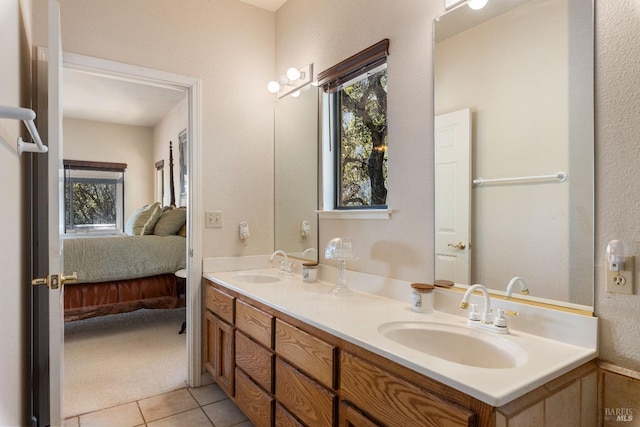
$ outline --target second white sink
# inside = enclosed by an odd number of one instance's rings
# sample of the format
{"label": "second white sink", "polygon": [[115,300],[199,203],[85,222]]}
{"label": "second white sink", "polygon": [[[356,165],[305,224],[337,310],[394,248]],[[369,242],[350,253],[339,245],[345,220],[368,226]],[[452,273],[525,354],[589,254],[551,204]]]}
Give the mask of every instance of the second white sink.
{"label": "second white sink", "polygon": [[247,283],[271,283],[280,281],[280,277],[276,274],[262,273],[240,272],[233,275],[233,279]]}
{"label": "second white sink", "polygon": [[503,369],[514,368],[525,363],[527,359],[526,353],[518,346],[503,337],[486,332],[455,325],[427,322],[402,321],[386,323],[380,326],[378,330],[382,335],[395,342],[413,349],[447,361],[482,368]]}

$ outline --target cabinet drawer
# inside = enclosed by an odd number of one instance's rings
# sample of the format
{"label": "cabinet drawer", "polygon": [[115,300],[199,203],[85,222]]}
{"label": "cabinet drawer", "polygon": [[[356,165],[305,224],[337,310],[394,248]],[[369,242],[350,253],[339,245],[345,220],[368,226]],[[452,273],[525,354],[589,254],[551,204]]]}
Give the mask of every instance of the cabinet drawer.
{"label": "cabinet drawer", "polygon": [[307,425],[315,427],[332,426],[334,418],[334,410],[336,402],[336,395],[318,384],[288,364],[277,358],[276,361],[276,383],[275,396],[278,401],[301,421]]}
{"label": "cabinet drawer", "polygon": [[235,298],[215,288],[210,281],[205,281],[205,307],[213,312],[221,318],[231,324],[234,324],[234,302]]}
{"label": "cabinet drawer", "polygon": [[236,365],[239,367],[257,383],[270,393],[273,393],[272,385],[274,355],[268,350],[253,341],[242,333],[236,330]]}
{"label": "cabinet drawer", "polygon": [[[476,424],[476,416],[473,412],[434,396],[403,380],[392,375],[376,366],[346,352],[341,352],[341,369],[340,382],[341,398],[352,402],[359,408],[390,427],[405,427],[414,426],[418,427],[442,425],[453,426],[471,426]],[[367,394],[361,391],[367,389]],[[394,408],[393,412],[388,410]]]}
{"label": "cabinet drawer", "polygon": [[276,403],[275,408],[275,426],[280,427],[306,427],[301,423],[283,407],[280,404]]}
{"label": "cabinet drawer", "polygon": [[250,378],[243,373],[240,369],[236,368],[236,403],[242,411],[256,427],[272,427],[274,399],[252,382]]}
{"label": "cabinet drawer", "polygon": [[339,410],[339,427],[383,427],[366,417],[361,411],[343,401],[340,403]]}
{"label": "cabinet drawer", "polygon": [[335,365],[334,361],[337,353],[337,348],[295,327],[277,319],[276,324],[275,349],[277,354],[281,356],[299,369],[317,380],[322,384],[329,388],[335,389],[337,385],[335,379]]}
{"label": "cabinet drawer", "polygon": [[241,330],[249,336],[269,349],[273,349],[273,327],[274,317],[242,301],[238,300],[236,306],[236,327]]}

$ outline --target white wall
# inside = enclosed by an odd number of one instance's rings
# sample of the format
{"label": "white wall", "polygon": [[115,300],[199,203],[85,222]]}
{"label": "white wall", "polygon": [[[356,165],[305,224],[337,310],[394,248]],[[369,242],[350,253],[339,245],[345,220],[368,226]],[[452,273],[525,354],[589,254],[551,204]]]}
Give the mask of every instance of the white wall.
{"label": "white wall", "polygon": [[128,165],[125,174],[125,222],[132,212],[141,206],[154,202],[154,177],[155,171],[153,157],[153,129],[148,127],[126,125],[66,118],[63,123],[64,153],[64,159],[124,163]]}
{"label": "white wall", "polygon": [[188,106],[187,97],[173,108],[153,129],[153,164],[164,159],[164,193],[163,206],[170,206],[170,181],[169,142],[172,141],[173,153],[174,177],[175,198],[176,206],[181,206],[180,199],[180,163],[179,136],[180,132],[188,127]]}
{"label": "white wall", "polygon": [[636,256],[636,266],[640,266],[640,198],[639,194],[640,184],[640,121],[637,116],[640,109],[640,72],[638,66],[640,55],[640,3],[636,0],[609,0],[596,2],[596,82],[595,86],[596,106],[596,229],[595,258],[596,262],[595,313],[600,319],[600,353],[602,358],[640,371],[640,275],[635,275],[635,296],[605,293],[604,279],[605,275],[604,266],[607,242],[612,239],[623,239],[629,244],[630,254]]}
{"label": "white wall", "polygon": [[[27,401],[26,389],[28,367],[27,344],[29,329],[27,305],[29,285],[26,269],[26,216],[27,211],[24,207],[26,190],[24,176],[27,154],[19,158],[16,148],[16,141],[19,135],[27,139],[24,126],[17,120],[0,119],[0,181],[2,185],[3,207],[0,211],[0,222],[5,225],[2,239],[4,243],[0,247],[0,270],[3,276],[0,309],[0,323],[2,327],[0,353],[0,425],[24,425],[26,421]],[[0,95],[0,105],[29,108],[30,42],[30,1],[4,0],[0,2]]]}
{"label": "white wall", "polygon": [[[265,90],[266,83],[274,77],[274,13],[234,0],[109,0],[64,0],[61,4],[62,45],[65,51],[151,68],[201,79],[202,159],[202,209],[208,211],[222,211],[222,229],[202,229],[204,257],[244,255],[271,253],[273,247],[273,96]],[[46,0],[34,0],[34,42],[46,46]],[[238,223],[245,220],[252,226],[249,242],[241,243],[238,236]]]}

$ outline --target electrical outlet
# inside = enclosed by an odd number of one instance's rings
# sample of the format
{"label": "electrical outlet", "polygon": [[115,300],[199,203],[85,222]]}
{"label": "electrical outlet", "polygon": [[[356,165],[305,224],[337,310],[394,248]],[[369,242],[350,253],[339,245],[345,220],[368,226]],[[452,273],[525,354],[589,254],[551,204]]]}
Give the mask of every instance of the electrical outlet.
{"label": "electrical outlet", "polygon": [[221,228],[222,226],[222,212],[220,211],[207,211],[209,212],[205,212],[205,227],[208,228]]}
{"label": "electrical outlet", "polygon": [[630,295],[634,293],[633,289],[634,285],[634,257],[625,257],[624,267],[624,271],[616,272],[610,270],[610,266],[608,262],[605,262],[606,280],[605,284],[607,292],[621,293]]}

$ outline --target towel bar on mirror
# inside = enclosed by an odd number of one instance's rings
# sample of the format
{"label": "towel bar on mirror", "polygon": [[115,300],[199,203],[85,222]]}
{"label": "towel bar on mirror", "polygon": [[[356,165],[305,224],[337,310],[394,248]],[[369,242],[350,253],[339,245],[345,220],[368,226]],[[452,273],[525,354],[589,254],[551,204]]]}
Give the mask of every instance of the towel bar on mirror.
{"label": "towel bar on mirror", "polygon": [[481,185],[489,183],[503,183],[523,181],[536,180],[556,180],[560,182],[566,181],[568,176],[566,172],[562,171],[550,175],[528,176],[507,178],[485,179],[481,177],[473,180],[473,184],[477,185]]}

